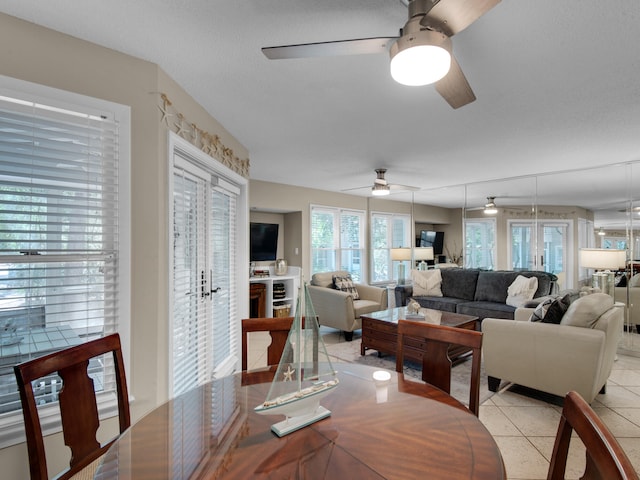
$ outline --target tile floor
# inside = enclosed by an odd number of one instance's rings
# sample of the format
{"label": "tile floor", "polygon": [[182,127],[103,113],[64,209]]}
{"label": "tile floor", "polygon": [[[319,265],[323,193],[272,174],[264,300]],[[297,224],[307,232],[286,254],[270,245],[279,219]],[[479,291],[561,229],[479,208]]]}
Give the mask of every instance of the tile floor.
{"label": "tile floor", "polygon": [[[507,385],[480,406],[480,419],[494,437],[502,453],[509,480],[532,480],[545,479],[561,411],[558,405],[509,391]],[[623,342],[638,352],[636,357],[628,349],[620,350],[607,385],[607,394],[597,396],[592,406],[616,437],[636,468],[640,473],[640,336],[626,333]],[[266,366],[266,349],[269,343],[268,334],[251,333],[249,339],[248,365],[250,369]],[[578,478],[584,465],[584,449],[578,440],[572,440],[566,478],[571,479]],[[323,328],[324,333],[334,333]]]}

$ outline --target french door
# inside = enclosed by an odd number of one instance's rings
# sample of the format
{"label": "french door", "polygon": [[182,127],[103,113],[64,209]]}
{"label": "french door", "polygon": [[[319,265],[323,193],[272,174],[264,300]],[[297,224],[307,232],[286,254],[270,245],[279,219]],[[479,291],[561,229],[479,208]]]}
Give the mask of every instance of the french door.
{"label": "french door", "polygon": [[572,275],[567,274],[571,269],[570,260],[572,256],[571,225],[570,221],[540,220],[536,222],[509,221],[510,266],[514,270],[533,270],[549,272],[558,276],[560,288],[572,288]]}
{"label": "french door", "polygon": [[173,231],[173,262],[171,342],[171,374],[170,396],[178,395],[215,377],[221,377],[232,373],[237,362],[237,343],[234,335],[232,319],[236,319],[235,290],[235,222],[237,189],[230,183],[221,178],[179,150],[175,150],[173,156],[173,173],[172,177],[173,203],[172,213]]}

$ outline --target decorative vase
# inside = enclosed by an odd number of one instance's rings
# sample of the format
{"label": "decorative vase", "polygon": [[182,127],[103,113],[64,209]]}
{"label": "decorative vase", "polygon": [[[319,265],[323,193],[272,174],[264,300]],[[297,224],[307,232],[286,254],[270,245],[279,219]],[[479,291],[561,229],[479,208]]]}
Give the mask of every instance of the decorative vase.
{"label": "decorative vase", "polygon": [[288,269],[287,261],[284,259],[276,259],[274,267],[274,271],[275,275],[284,275],[287,273]]}

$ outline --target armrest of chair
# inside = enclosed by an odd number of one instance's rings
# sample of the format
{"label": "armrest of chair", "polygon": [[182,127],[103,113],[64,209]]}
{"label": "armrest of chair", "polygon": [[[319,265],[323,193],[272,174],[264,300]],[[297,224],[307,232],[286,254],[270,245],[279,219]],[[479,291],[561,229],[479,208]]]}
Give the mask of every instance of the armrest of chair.
{"label": "armrest of chair", "polygon": [[483,341],[483,355],[487,374],[499,378],[523,378],[560,375],[561,370],[570,374],[592,376],[599,370],[605,348],[605,332],[595,329],[535,322],[514,321],[501,319],[485,318],[482,323]]}
{"label": "armrest of chair", "polygon": [[308,288],[315,311],[319,318],[320,324],[328,325],[332,325],[333,321],[352,321],[355,317],[355,311],[352,296],[345,292],[331,288],[309,285]]}
{"label": "armrest of chair", "polygon": [[355,286],[358,292],[360,299],[366,300],[373,301],[380,304],[380,310],[387,309],[388,299],[387,289],[369,285],[363,284],[356,284]]}

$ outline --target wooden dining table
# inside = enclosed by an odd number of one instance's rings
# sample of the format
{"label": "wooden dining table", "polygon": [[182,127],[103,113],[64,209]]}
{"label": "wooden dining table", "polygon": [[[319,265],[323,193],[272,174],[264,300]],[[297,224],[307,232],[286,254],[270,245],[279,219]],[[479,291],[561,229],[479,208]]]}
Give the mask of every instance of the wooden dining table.
{"label": "wooden dining table", "polygon": [[499,480],[507,477],[499,448],[485,426],[458,401],[435,387],[388,370],[389,381],[374,381],[373,374],[380,369],[356,364],[334,364],[340,384],[320,403],[331,411],[331,416],[280,438],[270,431],[271,424],[283,420],[283,416],[259,415],[253,409],[266,398],[270,385],[268,371],[263,375],[242,373],[210,382],[175,398],[153,410],[124,432],[108,451],[96,473],[95,479],[246,479],[250,478],[311,479],[455,479]]}

